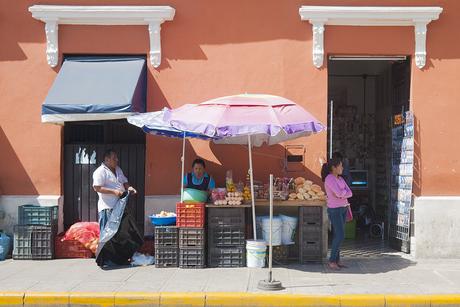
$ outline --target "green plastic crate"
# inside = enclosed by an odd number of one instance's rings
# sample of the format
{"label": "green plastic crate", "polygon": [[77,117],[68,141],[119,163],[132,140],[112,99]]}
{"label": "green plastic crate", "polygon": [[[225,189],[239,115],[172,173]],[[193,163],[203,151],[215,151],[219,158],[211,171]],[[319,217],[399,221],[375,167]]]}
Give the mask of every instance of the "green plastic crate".
{"label": "green plastic crate", "polygon": [[58,206],[43,206],[37,205],[27,204],[18,207],[18,211],[19,225],[45,225],[49,226],[58,224]]}

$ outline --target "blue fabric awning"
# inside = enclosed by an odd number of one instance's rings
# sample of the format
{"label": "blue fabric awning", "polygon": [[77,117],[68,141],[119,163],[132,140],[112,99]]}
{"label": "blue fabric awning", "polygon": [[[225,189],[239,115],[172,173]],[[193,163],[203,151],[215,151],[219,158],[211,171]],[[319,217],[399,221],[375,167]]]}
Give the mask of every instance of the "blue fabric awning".
{"label": "blue fabric awning", "polygon": [[62,123],[68,121],[103,120],[126,118],[130,114],[145,112],[146,106],[146,60],[142,57],[70,57],[65,60],[42,106],[42,122],[55,123]]}

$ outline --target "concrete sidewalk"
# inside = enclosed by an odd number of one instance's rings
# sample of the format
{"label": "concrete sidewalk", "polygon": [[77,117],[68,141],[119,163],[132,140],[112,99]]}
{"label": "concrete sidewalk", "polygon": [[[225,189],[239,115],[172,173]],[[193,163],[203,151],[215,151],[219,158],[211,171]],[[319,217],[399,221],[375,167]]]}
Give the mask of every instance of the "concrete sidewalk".
{"label": "concrete sidewalk", "polygon": [[[213,293],[236,294],[240,296],[244,294],[268,294],[257,289],[258,281],[267,277],[267,269],[250,269],[246,268],[186,270],[180,269],[158,269],[153,266],[143,267],[130,267],[104,271],[97,267],[93,259],[70,259],[68,260],[34,261],[21,261],[7,260],[0,263],[0,296],[13,292],[26,295],[33,293],[58,292],[64,293],[68,296],[77,293],[93,292],[95,297],[108,294],[112,298],[117,294],[138,292],[159,293],[194,293],[200,297],[212,297]],[[300,265],[291,265],[284,267],[274,267],[274,278],[281,280],[285,289],[275,293],[290,295],[313,295],[331,299],[351,295],[359,295],[374,294],[373,298],[377,297],[379,302],[387,295],[433,295],[460,294],[460,260],[414,260],[407,256],[397,255],[363,259],[344,259],[350,268],[337,272],[329,270],[322,264]],[[460,306],[460,295],[455,297],[459,301],[451,306]],[[431,300],[423,298],[429,305]],[[339,306],[333,303],[329,306]]]}

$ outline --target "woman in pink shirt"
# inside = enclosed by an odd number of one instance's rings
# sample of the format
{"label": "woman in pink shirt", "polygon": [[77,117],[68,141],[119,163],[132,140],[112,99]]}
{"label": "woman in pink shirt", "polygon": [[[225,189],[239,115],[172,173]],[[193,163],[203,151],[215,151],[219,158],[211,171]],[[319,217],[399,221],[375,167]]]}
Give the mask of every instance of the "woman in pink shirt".
{"label": "woman in pink shirt", "polygon": [[345,227],[347,212],[349,204],[348,198],[352,197],[352,192],[342,177],[343,168],[341,159],[337,158],[333,158],[323,165],[321,173],[327,196],[328,216],[332,225],[333,237],[331,252],[328,265],[330,269],[338,270],[347,267],[340,262],[340,247],[344,239]]}

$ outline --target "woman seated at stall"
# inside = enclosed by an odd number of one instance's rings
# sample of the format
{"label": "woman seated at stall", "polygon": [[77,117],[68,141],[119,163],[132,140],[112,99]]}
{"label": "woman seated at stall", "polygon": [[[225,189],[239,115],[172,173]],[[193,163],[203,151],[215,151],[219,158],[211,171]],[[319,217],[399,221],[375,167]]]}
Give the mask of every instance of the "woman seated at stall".
{"label": "woman seated at stall", "polygon": [[184,188],[190,188],[209,192],[215,188],[215,181],[211,176],[206,173],[205,168],[205,161],[199,158],[193,161],[192,168],[192,172],[186,174],[183,179],[184,183]]}

